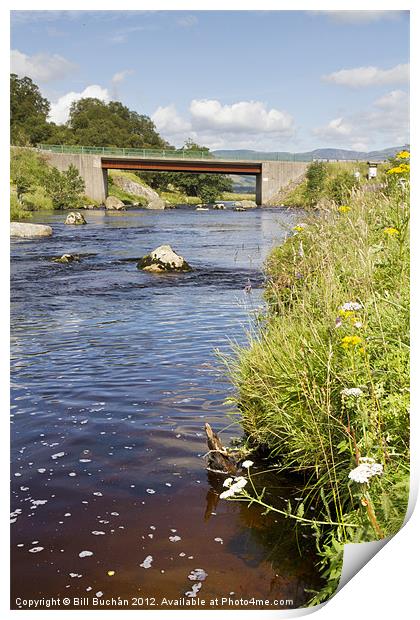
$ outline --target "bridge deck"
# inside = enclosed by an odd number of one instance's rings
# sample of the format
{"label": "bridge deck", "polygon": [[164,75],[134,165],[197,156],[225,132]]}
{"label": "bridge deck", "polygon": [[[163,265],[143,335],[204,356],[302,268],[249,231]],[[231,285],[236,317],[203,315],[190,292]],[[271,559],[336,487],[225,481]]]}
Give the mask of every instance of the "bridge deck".
{"label": "bridge deck", "polygon": [[126,156],[128,157],[101,157],[101,167],[104,169],[117,169],[155,171],[176,171],[202,173],[244,174],[253,175],[261,174],[262,168],[261,163],[246,161],[240,161],[204,160],[171,160],[167,158],[163,159],[158,158],[146,159]]}

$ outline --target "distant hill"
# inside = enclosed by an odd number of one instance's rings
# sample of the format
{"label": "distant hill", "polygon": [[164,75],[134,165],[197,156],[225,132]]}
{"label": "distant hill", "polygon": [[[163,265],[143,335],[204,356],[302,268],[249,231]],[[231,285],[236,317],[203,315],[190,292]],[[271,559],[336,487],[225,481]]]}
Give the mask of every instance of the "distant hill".
{"label": "distant hill", "polygon": [[240,158],[245,160],[250,159],[272,160],[275,159],[289,161],[311,161],[315,159],[344,160],[386,160],[394,155],[398,152],[404,149],[409,149],[408,144],[403,146],[391,147],[381,150],[366,152],[332,148],[326,148],[316,149],[312,151],[299,153],[283,152],[266,152],[242,149],[242,150],[217,150],[213,151],[216,156],[230,158],[228,157]]}

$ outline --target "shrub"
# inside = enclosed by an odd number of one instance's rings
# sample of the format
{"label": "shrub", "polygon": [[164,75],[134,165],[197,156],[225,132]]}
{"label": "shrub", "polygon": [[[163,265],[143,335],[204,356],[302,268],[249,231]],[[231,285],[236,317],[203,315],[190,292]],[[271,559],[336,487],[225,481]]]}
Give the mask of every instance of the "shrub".
{"label": "shrub", "polygon": [[327,167],[324,162],[314,161],[308,166],[306,174],[306,196],[309,203],[311,205],[315,204],[323,190],[327,176]]}
{"label": "shrub", "polygon": [[51,198],[54,209],[76,209],[83,205],[83,195],[85,188],[83,179],[80,176],[76,167],[71,164],[66,171],[61,172],[55,167],[50,168],[46,178],[45,186],[47,195]]}
{"label": "shrub", "polygon": [[29,192],[25,193],[22,198],[22,203],[25,209],[29,211],[42,210],[53,210],[53,203],[51,198],[44,187],[37,186],[32,188]]}

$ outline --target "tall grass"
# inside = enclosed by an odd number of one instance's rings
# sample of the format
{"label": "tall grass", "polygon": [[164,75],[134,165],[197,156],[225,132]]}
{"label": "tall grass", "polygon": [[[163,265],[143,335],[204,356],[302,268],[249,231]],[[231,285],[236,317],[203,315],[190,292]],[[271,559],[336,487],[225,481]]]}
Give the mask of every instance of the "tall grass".
{"label": "tall grass", "polygon": [[[354,190],[347,205],[327,204],[323,210],[296,227],[285,243],[273,251],[266,263],[266,292],[267,312],[250,338],[249,347],[237,349],[228,369],[237,390],[238,412],[249,446],[263,448],[279,469],[301,473],[304,486],[304,499],[295,512],[289,507],[285,512],[303,525],[315,528],[321,565],[326,581],[324,589],[313,597],[313,603],[327,599],[336,589],[340,575],[343,543],[378,539],[396,532],[404,520],[408,493],[409,435],[408,399],[409,375],[409,297],[408,182],[393,174],[384,193],[364,193]],[[361,465],[367,457],[377,464],[378,473],[365,482],[351,481],[349,473]],[[244,490],[241,499],[266,505],[263,496]],[[316,512],[311,512],[308,506],[316,506]]]}

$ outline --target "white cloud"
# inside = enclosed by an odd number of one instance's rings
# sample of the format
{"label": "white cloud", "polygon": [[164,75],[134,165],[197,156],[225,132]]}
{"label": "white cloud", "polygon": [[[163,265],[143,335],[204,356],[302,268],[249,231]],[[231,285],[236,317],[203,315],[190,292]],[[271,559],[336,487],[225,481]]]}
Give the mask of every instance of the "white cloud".
{"label": "white cloud", "polygon": [[133,70],[126,69],[121,71],[114,74],[111,80],[114,85],[123,82],[127,76],[133,74]]}
{"label": "white cloud", "polygon": [[281,148],[283,140],[288,140],[294,134],[295,130],[293,117],[284,111],[267,108],[264,103],[257,101],[245,101],[234,103],[230,105],[223,105],[220,101],[207,99],[199,100],[195,99],[190,102],[188,117],[180,116],[173,104],[158,108],[151,117],[160,133],[170,142],[180,147],[188,137],[211,148]]}
{"label": "white cloud", "polygon": [[275,133],[290,135],[293,131],[293,117],[287,113],[276,109],[267,109],[264,103],[257,101],[243,101],[229,105],[223,105],[217,100],[193,100],[190,105],[190,109],[193,124],[195,128],[221,130],[237,133],[253,134],[262,132]]}
{"label": "white cloud", "polygon": [[90,85],[81,92],[70,92],[60,97],[56,102],[52,102],[49,117],[50,120],[58,124],[62,124],[67,122],[71,105],[75,101],[77,101],[83,98],[96,98],[106,102],[110,101],[108,90],[98,85]]}
{"label": "white cloud", "polygon": [[395,10],[349,10],[326,10],[324,11],[309,11],[309,13],[320,15],[325,15],[335,22],[346,24],[366,24],[383,20],[398,20],[406,12]]}
{"label": "white cloud", "polygon": [[386,70],[371,66],[361,67],[350,69],[345,69],[323,76],[322,80],[338,84],[355,88],[371,86],[385,85],[405,83],[409,82],[409,64],[400,64]]}
{"label": "white cloud", "polygon": [[71,62],[57,54],[38,53],[32,56],[29,56],[17,50],[11,50],[11,72],[16,74],[21,77],[28,76],[36,82],[48,82],[65,77],[74,71],[77,67]]}
{"label": "white cloud", "polygon": [[380,145],[387,144],[391,146],[402,145],[409,142],[409,98],[407,92],[400,90],[394,90],[373,101],[370,107],[357,113],[335,119],[323,126],[315,128],[313,132],[318,138],[343,148],[353,148],[357,150],[367,150],[367,145],[374,147],[376,143]]}

